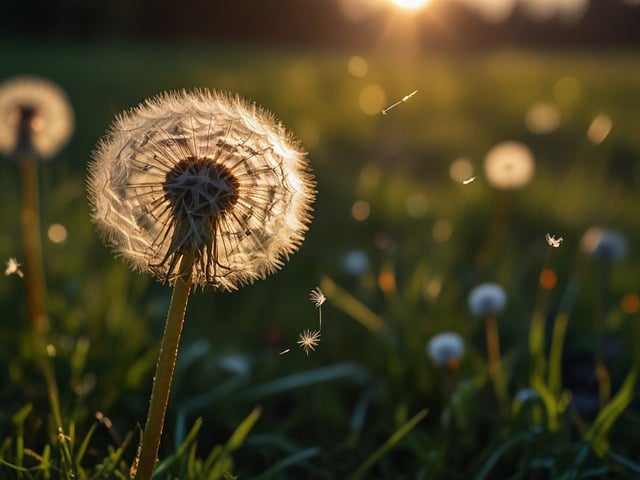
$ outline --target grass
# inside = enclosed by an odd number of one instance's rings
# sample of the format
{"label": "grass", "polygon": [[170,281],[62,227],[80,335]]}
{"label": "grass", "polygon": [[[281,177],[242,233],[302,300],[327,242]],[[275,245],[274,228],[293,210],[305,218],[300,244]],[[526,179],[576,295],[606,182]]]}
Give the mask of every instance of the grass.
{"label": "grass", "polygon": [[[640,142],[636,132],[640,63],[635,52],[562,52],[504,51],[452,56],[430,54],[410,60],[356,52],[368,60],[368,73],[361,79],[346,72],[350,53],[207,48],[192,46],[1,42],[0,80],[23,72],[47,77],[63,87],[73,103],[78,124],[72,141],[56,159],[40,166],[43,233],[53,223],[64,224],[69,236],[63,243],[43,242],[51,331],[47,339],[59,391],[64,431],[54,431],[44,380],[36,365],[25,324],[27,305],[24,282],[14,275],[0,280],[0,363],[0,473],[6,478],[125,478],[139,439],[170,289],[131,272],[102,245],[89,222],[84,186],[86,164],[93,146],[115,114],[164,89],[202,86],[236,91],[273,110],[307,147],[319,187],[314,222],[303,246],[282,271],[263,282],[231,294],[195,291],[190,301],[160,455],[159,478],[207,478],[232,472],[240,478],[579,478],[600,477],[633,478],[640,474],[637,393],[638,312],[620,302],[640,291],[640,224],[637,219]],[[511,409],[499,411],[488,376],[483,324],[467,313],[466,294],[483,280],[502,284],[509,300],[497,320]],[[507,138],[526,142],[537,157],[536,174],[530,186],[506,196],[486,183],[482,170],[482,157],[492,145]],[[583,233],[593,225],[609,226],[626,233],[630,255],[613,267],[602,339],[595,328],[600,287],[597,264],[578,247]],[[3,259],[22,256],[19,211],[20,190],[16,165],[6,161],[0,167],[0,250]],[[430,337],[442,330],[459,331],[468,349],[454,378],[430,363],[424,348]],[[563,118],[558,130],[539,136],[527,131],[522,118],[531,104],[539,100],[555,102]],[[298,332],[316,326],[318,312],[307,295],[318,284],[326,293],[321,344],[308,356],[296,346]],[[377,83],[386,93],[385,107],[417,88],[418,94],[386,115],[364,115],[359,102],[363,88]],[[545,368],[541,379],[532,379],[528,339],[533,311],[543,312]],[[604,409],[593,404],[598,395],[592,364],[597,343],[604,339],[613,397]],[[587,142],[585,133],[593,117],[603,111],[613,119],[613,130],[600,146]],[[467,186],[451,181],[448,168],[461,155],[470,157],[477,179]],[[359,249],[369,258],[369,267],[356,276],[343,269],[344,255]],[[557,282],[540,305],[538,276],[547,256],[546,267],[555,271]],[[371,214],[363,221],[354,221],[350,208],[357,199],[368,203]],[[518,404],[516,392],[536,386],[542,398]],[[561,247],[550,251],[543,238],[547,232],[564,237]],[[550,356],[554,325],[566,326],[559,354],[557,340]],[[552,429],[544,418],[557,414],[557,427]],[[492,225],[501,226],[502,236],[490,236]],[[500,217],[498,205],[506,200],[509,208]]]}

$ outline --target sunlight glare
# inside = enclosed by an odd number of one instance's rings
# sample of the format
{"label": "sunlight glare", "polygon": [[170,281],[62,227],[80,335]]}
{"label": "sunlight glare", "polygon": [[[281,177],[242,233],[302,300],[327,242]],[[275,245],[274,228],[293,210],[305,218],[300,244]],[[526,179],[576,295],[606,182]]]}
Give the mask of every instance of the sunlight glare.
{"label": "sunlight glare", "polygon": [[417,10],[427,5],[431,0],[390,0],[396,6],[406,10]]}

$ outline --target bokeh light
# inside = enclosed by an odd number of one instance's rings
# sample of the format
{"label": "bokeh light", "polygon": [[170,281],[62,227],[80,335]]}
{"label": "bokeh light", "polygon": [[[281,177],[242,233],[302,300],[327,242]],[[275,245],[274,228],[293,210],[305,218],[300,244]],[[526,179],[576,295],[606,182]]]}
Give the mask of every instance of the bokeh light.
{"label": "bokeh light", "polygon": [[68,235],[67,230],[63,225],[58,223],[54,223],[49,226],[47,231],[47,235],[50,241],[57,244],[62,243],[66,240]]}
{"label": "bokeh light", "polygon": [[359,104],[362,111],[368,115],[376,115],[380,113],[384,107],[386,102],[386,96],[384,91],[378,84],[369,84],[362,89],[359,98]]}
{"label": "bokeh light", "polygon": [[353,56],[348,59],[347,65],[347,69],[348,73],[355,77],[360,78],[364,77],[368,73],[369,67],[368,63],[363,57],[359,56]]}
{"label": "bokeh light", "polygon": [[535,162],[533,154],[529,148],[525,144],[515,141],[505,141],[494,146],[487,154],[485,158],[484,167],[485,174],[490,184],[497,188],[504,189],[515,189],[522,188],[530,182],[533,176],[535,168]]}
{"label": "bokeh light", "polygon": [[391,0],[391,3],[396,6],[406,10],[418,10],[426,6],[431,0]]}
{"label": "bokeh light", "polygon": [[464,157],[460,157],[452,162],[449,169],[449,174],[452,180],[457,183],[461,183],[471,178],[474,174],[474,170],[472,162],[468,158]]}
{"label": "bokeh light", "polygon": [[530,107],[525,116],[525,124],[528,130],[535,134],[547,134],[557,129],[560,124],[561,118],[558,108],[553,104],[541,102],[537,102]]}
{"label": "bokeh light", "polygon": [[612,127],[612,120],[608,115],[601,113],[596,116],[591,123],[588,129],[587,133],[587,137],[593,144],[598,145],[604,141],[611,131]]}
{"label": "bokeh light", "polygon": [[364,221],[369,217],[370,213],[370,205],[366,202],[361,200],[357,200],[359,201],[354,202],[351,208],[351,214],[354,219],[358,221]]}

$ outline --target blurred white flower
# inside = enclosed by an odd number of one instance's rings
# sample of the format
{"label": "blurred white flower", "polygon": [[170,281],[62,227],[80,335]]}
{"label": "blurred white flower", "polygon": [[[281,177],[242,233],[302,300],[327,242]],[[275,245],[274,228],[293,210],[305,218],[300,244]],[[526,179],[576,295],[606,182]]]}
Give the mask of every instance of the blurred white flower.
{"label": "blurred white flower", "polygon": [[583,250],[597,260],[611,262],[615,262],[621,260],[626,256],[628,249],[628,245],[626,237],[620,232],[615,230],[596,227],[592,227],[586,231],[581,240],[581,246]]}
{"label": "blurred white flower", "polygon": [[469,294],[468,299],[468,306],[471,314],[477,317],[483,317],[489,315],[495,315],[503,309],[506,303],[506,294],[504,290],[500,285],[493,283],[483,283],[473,288]]}
{"label": "blurred white flower", "polygon": [[548,233],[546,233],[545,238],[548,245],[555,248],[559,248],[561,243],[562,243],[563,239],[562,237],[555,238],[555,236],[551,235]]}
{"label": "blurred white flower", "polygon": [[53,156],[68,140],[74,128],[74,116],[69,100],[61,88],[47,80],[31,76],[18,76],[10,79],[0,84],[0,151],[7,155],[12,155],[19,151],[23,153],[37,153],[42,159],[47,159]]}
{"label": "blurred white flower", "polygon": [[220,290],[232,290],[274,272],[300,245],[308,228],[312,203],[315,197],[314,182],[304,153],[292,137],[272,114],[236,96],[204,90],[161,93],[118,117],[93,152],[88,187],[93,219],[106,242],[136,270],[151,273],[170,283],[175,282],[180,259],[188,252],[195,254],[192,283],[201,286],[208,285]]}
{"label": "blurred white flower", "polygon": [[18,277],[23,278],[24,274],[20,269],[21,264],[17,260],[17,259],[12,257],[5,261],[6,265],[5,274],[5,277],[15,273]]}
{"label": "blurred white flower", "polygon": [[534,157],[530,149],[522,143],[514,141],[507,141],[498,144],[491,148],[487,154],[484,161],[484,169],[486,177],[489,183],[497,188],[510,190],[522,188],[530,182],[533,176],[535,168],[535,162]]}
{"label": "blurred white flower", "polygon": [[442,332],[432,337],[427,345],[427,352],[432,361],[439,366],[446,366],[457,360],[461,359],[464,355],[465,349],[464,341],[458,333],[452,332]]}
{"label": "blurred white flower", "polygon": [[358,276],[364,274],[369,268],[370,263],[369,258],[365,252],[361,250],[350,250],[344,257],[343,262],[343,266],[346,271],[350,274]]}

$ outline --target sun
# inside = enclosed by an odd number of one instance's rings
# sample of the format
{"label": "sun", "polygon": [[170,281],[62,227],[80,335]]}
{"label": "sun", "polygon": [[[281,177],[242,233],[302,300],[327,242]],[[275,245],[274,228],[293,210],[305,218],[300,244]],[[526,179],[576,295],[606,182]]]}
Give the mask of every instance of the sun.
{"label": "sun", "polygon": [[427,5],[431,0],[390,0],[392,4],[403,9],[408,10],[417,10]]}

